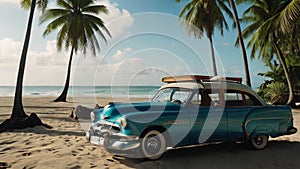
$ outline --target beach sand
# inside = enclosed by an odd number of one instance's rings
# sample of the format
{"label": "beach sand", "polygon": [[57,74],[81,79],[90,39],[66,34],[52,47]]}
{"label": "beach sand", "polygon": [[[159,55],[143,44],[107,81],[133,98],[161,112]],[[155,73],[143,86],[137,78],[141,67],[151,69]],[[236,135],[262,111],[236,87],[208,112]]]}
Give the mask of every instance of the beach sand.
{"label": "beach sand", "polygon": [[[300,168],[300,136],[299,132],[293,135],[280,137],[275,139],[271,139],[266,149],[259,151],[250,148],[244,144],[228,143],[214,144],[189,148],[181,148],[170,150],[164,154],[160,160],[152,161],[137,159],[132,159],[116,156],[107,152],[102,148],[91,144],[86,141],[84,129],[88,123],[80,124],[78,120],[69,118],[69,114],[73,111],[75,106],[82,105],[93,108],[97,102],[101,107],[111,101],[145,101],[148,99],[114,100],[107,98],[79,97],[69,98],[70,101],[66,103],[55,103],[50,101],[55,98],[49,97],[24,97],[24,104],[27,114],[36,112],[43,122],[54,127],[51,129],[46,129],[42,127],[31,128],[9,132],[0,133],[0,167],[5,166],[8,168],[69,168],[77,169],[82,168],[119,169],[133,168],[150,169],[175,169],[212,168],[219,169],[234,168],[238,169],[245,168],[251,169],[256,168],[273,169],[296,168]],[[13,97],[0,97],[0,123],[11,115]],[[300,110],[293,110],[295,126],[300,129]]]}

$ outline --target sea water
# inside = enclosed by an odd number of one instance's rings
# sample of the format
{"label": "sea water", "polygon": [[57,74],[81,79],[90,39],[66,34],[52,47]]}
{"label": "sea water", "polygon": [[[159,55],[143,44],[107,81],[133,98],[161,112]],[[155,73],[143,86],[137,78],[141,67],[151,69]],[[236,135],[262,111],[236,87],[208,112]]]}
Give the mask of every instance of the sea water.
{"label": "sea water", "polygon": [[[159,90],[159,86],[70,86],[68,93],[69,96],[85,96],[108,97],[126,97],[131,96],[129,97],[146,98],[150,98]],[[63,86],[24,86],[23,89],[23,96],[57,96],[62,92],[63,88]],[[14,96],[15,91],[15,87],[13,86],[0,86],[0,96]]]}

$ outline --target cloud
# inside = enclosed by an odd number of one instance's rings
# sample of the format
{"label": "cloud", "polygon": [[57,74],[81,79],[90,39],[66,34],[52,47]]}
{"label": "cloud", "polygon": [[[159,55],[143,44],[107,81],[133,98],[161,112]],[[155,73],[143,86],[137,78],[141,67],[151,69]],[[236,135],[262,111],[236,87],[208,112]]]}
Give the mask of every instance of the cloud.
{"label": "cloud", "polygon": [[22,43],[9,38],[5,38],[1,40],[0,41],[0,65],[7,65],[11,64],[18,63],[19,59],[17,58],[20,57]]}
{"label": "cloud", "polygon": [[[70,52],[62,50],[61,52],[57,52],[56,44],[56,40],[47,41],[46,46],[43,46],[37,50],[30,48],[27,54],[26,69],[24,80],[24,85],[44,85],[42,84],[51,85],[63,85],[65,78],[67,66],[69,59]],[[15,40],[11,38],[0,39],[0,79],[1,77],[0,85],[15,85],[16,76],[18,69],[23,43],[21,40]],[[114,40],[115,39],[127,34],[127,29],[132,26],[134,20],[130,13],[125,9],[121,9],[117,3],[113,3],[108,0],[104,0],[97,3],[106,5],[109,11],[109,15],[102,15],[100,16],[105,22]],[[97,57],[92,57],[88,52],[85,58],[80,51],[74,57],[72,75],[81,71],[86,73],[82,79],[83,82],[87,81],[87,77],[93,78],[95,70],[103,58],[103,54],[97,54]],[[105,70],[116,70],[119,66],[119,62],[133,49],[129,48],[124,48],[117,53],[114,57],[116,64],[107,64]],[[14,4],[19,6],[19,0],[0,0],[0,4]]]}
{"label": "cloud", "polygon": [[125,57],[127,57],[125,56],[133,50],[130,48],[126,48],[122,50],[117,50],[117,52],[111,57],[116,61],[120,61]]}
{"label": "cloud", "polygon": [[124,9],[120,9],[118,4],[116,3],[112,3],[108,0],[104,0],[99,2],[98,3],[106,6],[109,12],[109,14],[107,15],[103,14],[102,13],[100,17],[102,18],[105,23],[105,24],[113,38],[116,38],[124,34],[125,33],[126,35],[126,30],[132,26],[134,22],[134,18],[133,18],[128,10]]}
{"label": "cloud", "polygon": [[[57,52],[56,47],[56,41],[48,41],[45,51],[40,52],[29,49],[28,54],[27,52],[25,79],[24,78],[25,84],[49,84],[63,84],[64,79],[67,65],[69,57],[69,53],[65,52]],[[16,41],[9,38],[5,38],[0,40],[0,79],[1,77],[0,85],[13,85],[16,78],[17,71],[23,45],[20,41]]]}
{"label": "cloud", "polygon": [[56,65],[61,65],[66,66],[69,59],[69,57],[70,53],[65,51],[58,52],[56,46],[56,40],[51,40],[53,41],[48,41],[46,46],[46,50],[41,52],[32,51],[28,52],[32,59],[31,60],[31,64],[34,65],[49,66]]}
{"label": "cloud", "polygon": [[0,4],[14,4],[19,5],[20,1],[21,0],[0,0]]}

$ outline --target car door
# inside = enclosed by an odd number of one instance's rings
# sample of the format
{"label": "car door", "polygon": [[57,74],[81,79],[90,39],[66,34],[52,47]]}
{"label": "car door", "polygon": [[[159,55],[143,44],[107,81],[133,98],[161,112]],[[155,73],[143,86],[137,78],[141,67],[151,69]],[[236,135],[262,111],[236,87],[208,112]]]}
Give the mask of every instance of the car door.
{"label": "car door", "polygon": [[[192,144],[204,143],[206,142],[221,141],[227,137],[227,119],[226,115],[222,106],[219,105],[215,102],[219,102],[219,90],[212,91],[210,90],[206,90],[204,91],[200,91],[199,95],[195,94],[189,107],[189,113],[190,117],[191,129],[189,136],[191,145]],[[200,101],[197,101],[197,97],[198,99]],[[197,103],[199,104],[192,104]]]}
{"label": "car door", "polygon": [[244,121],[247,116],[252,110],[254,108],[259,105],[259,101],[255,100],[255,98],[249,94],[244,92],[232,90],[229,90],[224,93],[225,103],[225,110],[227,114],[228,132],[228,139],[234,140],[235,139],[241,139],[245,137],[243,126],[244,126]]}

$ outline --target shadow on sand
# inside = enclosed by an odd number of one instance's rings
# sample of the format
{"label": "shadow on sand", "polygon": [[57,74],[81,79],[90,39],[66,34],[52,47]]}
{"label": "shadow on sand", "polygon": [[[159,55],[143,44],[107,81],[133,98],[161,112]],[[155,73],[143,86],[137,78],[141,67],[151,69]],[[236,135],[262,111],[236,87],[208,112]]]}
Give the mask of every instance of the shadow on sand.
{"label": "shadow on sand", "polygon": [[48,129],[42,126],[36,126],[38,127],[31,128],[21,129],[10,131],[7,132],[16,132],[14,133],[20,132],[20,133],[22,132],[38,134],[45,134],[51,136],[63,136],[67,135],[72,136],[79,136],[83,137],[85,136],[85,132],[83,131],[74,131],[62,130],[52,129]]}
{"label": "shadow on sand", "polygon": [[268,146],[263,150],[256,150],[249,148],[249,146],[245,144],[225,143],[200,146],[189,148],[182,148],[170,150],[164,154],[160,160],[153,161],[137,159],[119,158],[114,158],[118,160],[123,164],[129,167],[140,169],[184,169],[205,168],[209,169],[213,168],[218,169],[251,169],[255,168],[264,169],[285,169],[289,168],[292,169],[300,167],[300,161],[299,157],[300,153],[300,142],[278,141],[270,141]]}

